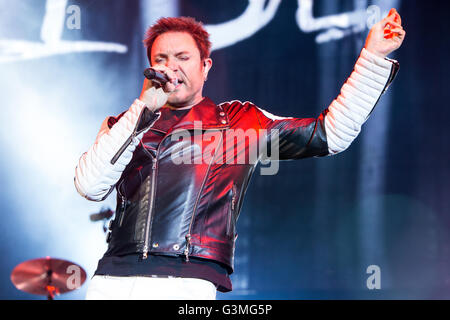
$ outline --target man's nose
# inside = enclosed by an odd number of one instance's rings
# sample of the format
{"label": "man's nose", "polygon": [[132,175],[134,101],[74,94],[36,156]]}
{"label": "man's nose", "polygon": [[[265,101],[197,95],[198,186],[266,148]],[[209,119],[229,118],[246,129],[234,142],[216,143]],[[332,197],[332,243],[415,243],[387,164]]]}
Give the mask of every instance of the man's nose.
{"label": "man's nose", "polygon": [[178,65],[174,58],[169,58],[168,60],[167,58],[166,67],[167,67],[173,71],[177,71],[178,69]]}

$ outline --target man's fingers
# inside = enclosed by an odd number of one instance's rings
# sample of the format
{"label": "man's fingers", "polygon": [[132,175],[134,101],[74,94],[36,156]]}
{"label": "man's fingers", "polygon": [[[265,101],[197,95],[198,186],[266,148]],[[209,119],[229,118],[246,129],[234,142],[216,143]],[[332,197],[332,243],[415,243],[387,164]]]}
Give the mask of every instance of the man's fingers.
{"label": "man's fingers", "polygon": [[393,16],[395,22],[402,24],[401,23],[401,17],[395,8],[392,8],[389,13],[388,16],[388,17]]}
{"label": "man's fingers", "polygon": [[389,15],[381,21],[381,23],[384,27],[387,23],[390,23],[394,25],[401,25],[402,21],[399,14],[397,13],[395,14],[393,14]]}
{"label": "man's fingers", "polygon": [[397,36],[401,38],[404,38],[406,34],[406,30],[405,32],[402,28],[402,30],[400,30],[397,32]]}
{"label": "man's fingers", "polygon": [[177,77],[175,73],[170,69],[166,67],[162,66],[155,66],[152,68],[163,73],[169,78],[169,81],[173,82]]}
{"label": "man's fingers", "polygon": [[176,79],[176,75],[175,74],[172,70],[168,69],[164,69],[163,71],[167,76],[171,82],[175,80]]}
{"label": "man's fingers", "polygon": [[383,25],[384,24],[387,23],[391,23],[401,25],[401,21],[395,19],[393,15],[389,16],[382,20]]}
{"label": "man's fingers", "polygon": [[178,78],[175,72],[169,68],[168,68],[164,66],[155,66],[154,69],[159,71],[163,73],[168,77],[169,81],[164,84],[163,88],[166,93],[170,93],[174,91],[178,82]]}
{"label": "man's fingers", "polygon": [[403,29],[401,28],[396,28],[389,30],[394,33],[399,33],[403,31]]}
{"label": "man's fingers", "polygon": [[394,30],[403,30],[403,27],[399,26],[401,27],[397,27],[387,26],[383,29],[384,33],[385,34],[390,32],[394,32]]}
{"label": "man's fingers", "polygon": [[167,82],[164,88],[164,90],[165,92],[170,93],[174,91],[175,90],[175,86],[171,83]]}
{"label": "man's fingers", "polygon": [[391,21],[387,21],[387,22],[383,24],[383,28],[391,28],[389,29],[396,28],[402,28],[402,25],[398,23]]}
{"label": "man's fingers", "polygon": [[405,37],[406,33],[403,29],[399,28],[394,28],[396,29],[389,30],[385,30],[384,34],[384,38],[386,39],[390,39],[396,37],[400,37],[398,38],[402,39]]}

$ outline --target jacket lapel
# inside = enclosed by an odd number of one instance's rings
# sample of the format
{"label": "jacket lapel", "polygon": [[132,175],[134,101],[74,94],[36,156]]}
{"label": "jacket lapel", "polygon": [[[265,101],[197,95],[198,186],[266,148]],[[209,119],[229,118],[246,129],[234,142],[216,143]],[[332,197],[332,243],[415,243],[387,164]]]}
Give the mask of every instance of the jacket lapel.
{"label": "jacket lapel", "polygon": [[[174,131],[183,129],[187,130],[194,129],[223,129],[228,127],[228,120],[226,116],[220,116],[221,110],[209,98],[205,97],[201,102],[194,106],[174,125],[170,127],[168,119],[162,115],[154,124],[151,129],[169,134]],[[161,111],[163,113],[168,112],[168,108],[164,107]],[[225,120],[225,123],[221,122]]]}

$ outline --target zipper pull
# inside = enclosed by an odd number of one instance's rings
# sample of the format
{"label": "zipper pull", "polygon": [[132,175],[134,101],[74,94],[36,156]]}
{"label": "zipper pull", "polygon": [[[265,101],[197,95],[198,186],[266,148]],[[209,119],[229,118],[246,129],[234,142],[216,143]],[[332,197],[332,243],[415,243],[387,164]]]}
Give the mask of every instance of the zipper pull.
{"label": "zipper pull", "polygon": [[123,222],[126,208],[126,198],[123,196],[121,196],[121,205],[120,212],[119,210],[120,215],[118,223],[119,227],[121,227]]}
{"label": "zipper pull", "polygon": [[119,158],[130,144],[132,143],[135,137],[135,133],[133,132],[131,135],[125,142],[117,152],[111,160],[110,162],[113,166],[116,163]]}
{"label": "zipper pull", "polygon": [[189,262],[189,250],[191,242],[191,236],[192,235],[188,234],[185,236],[186,242],[186,247],[184,251],[185,256],[186,260],[186,262]]}
{"label": "zipper pull", "polygon": [[146,245],[145,244],[142,257],[143,259],[147,259],[148,255],[148,246]]}

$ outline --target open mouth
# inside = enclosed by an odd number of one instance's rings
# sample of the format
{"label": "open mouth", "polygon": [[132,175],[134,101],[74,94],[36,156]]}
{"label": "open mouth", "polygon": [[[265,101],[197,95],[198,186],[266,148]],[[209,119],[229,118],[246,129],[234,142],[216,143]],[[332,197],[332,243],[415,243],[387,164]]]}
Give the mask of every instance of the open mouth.
{"label": "open mouth", "polygon": [[177,83],[176,88],[179,88],[183,83],[184,85],[184,81],[182,79],[178,79]]}

